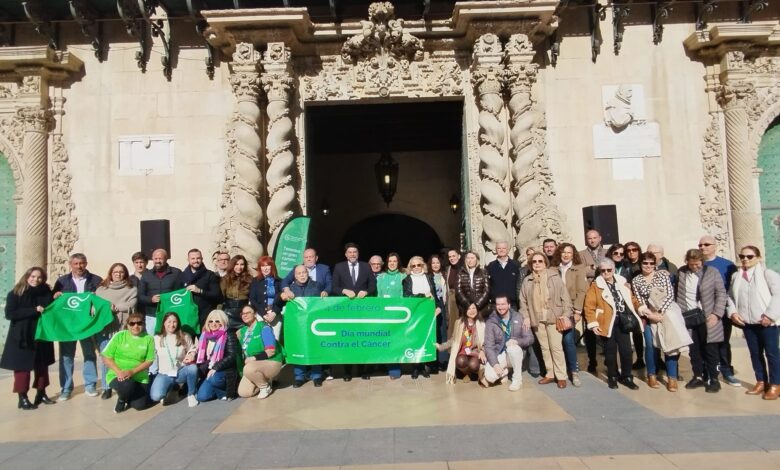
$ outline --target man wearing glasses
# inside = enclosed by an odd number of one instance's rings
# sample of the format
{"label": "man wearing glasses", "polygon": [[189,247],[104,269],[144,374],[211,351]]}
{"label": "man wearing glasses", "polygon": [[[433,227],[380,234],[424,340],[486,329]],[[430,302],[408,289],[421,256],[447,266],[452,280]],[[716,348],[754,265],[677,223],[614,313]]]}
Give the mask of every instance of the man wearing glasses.
{"label": "man wearing glasses", "polygon": [[215,272],[220,278],[224,277],[227,273],[229,263],[230,259],[230,255],[226,252],[222,251],[215,251],[212,256],[215,268]]}
{"label": "man wearing glasses", "polygon": [[[715,268],[721,275],[726,291],[729,290],[732,274],[737,271],[736,265],[732,262],[717,255],[718,247],[716,239],[708,234],[700,238],[698,246],[702,253],[704,258],[704,265]],[[730,345],[730,338],[732,330],[732,323],[727,314],[722,317],[723,325],[724,340],[719,345],[719,368],[725,382],[730,385],[737,387],[741,387],[741,382],[735,378],[732,363],[732,355]]]}

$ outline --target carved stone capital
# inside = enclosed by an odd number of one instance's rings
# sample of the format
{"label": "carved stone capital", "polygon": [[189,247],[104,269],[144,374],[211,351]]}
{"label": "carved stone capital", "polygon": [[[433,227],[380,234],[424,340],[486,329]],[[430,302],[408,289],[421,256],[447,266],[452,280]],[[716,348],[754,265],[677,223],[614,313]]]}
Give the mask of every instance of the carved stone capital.
{"label": "carved stone capital", "polygon": [[257,101],[259,96],[260,88],[260,74],[257,72],[237,72],[232,74],[229,79],[234,94],[238,101]]}
{"label": "carved stone capital", "polygon": [[755,89],[753,84],[749,82],[741,81],[737,82],[719,85],[716,88],[716,94],[719,104],[725,109],[740,105],[744,106],[744,100],[752,94]]}
{"label": "carved stone capital", "polygon": [[273,72],[269,73],[264,73],[261,78],[263,88],[269,102],[276,101],[289,101],[290,95],[294,85],[294,80],[290,74],[286,72]]}
{"label": "carved stone capital", "polygon": [[34,106],[30,107],[21,108],[17,110],[17,115],[23,124],[24,132],[32,132],[47,133],[52,124],[52,114],[50,110]]}
{"label": "carved stone capital", "polygon": [[237,44],[234,52],[232,55],[231,70],[257,70],[261,55],[259,51],[257,51],[252,43],[241,42]]}
{"label": "carved stone capital", "polygon": [[503,64],[504,50],[498,36],[492,33],[487,33],[478,38],[474,46],[471,79],[472,85],[478,95],[493,94],[501,94],[505,80],[505,72]]}
{"label": "carved stone capital", "polygon": [[523,34],[516,34],[511,36],[506,46],[506,62],[505,80],[508,90],[511,94],[530,91],[531,87],[536,80],[538,65],[530,62],[533,60],[534,52],[533,47],[527,35]]}

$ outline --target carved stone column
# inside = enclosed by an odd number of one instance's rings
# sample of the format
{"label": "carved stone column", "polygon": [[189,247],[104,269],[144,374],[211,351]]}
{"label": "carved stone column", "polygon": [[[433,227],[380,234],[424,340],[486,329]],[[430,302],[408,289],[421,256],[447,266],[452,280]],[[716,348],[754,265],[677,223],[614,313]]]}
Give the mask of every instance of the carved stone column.
{"label": "carved stone column", "polygon": [[723,57],[721,81],[722,85],[719,90],[718,97],[724,112],[727,153],[727,164],[729,187],[729,195],[734,241],[736,250],[745,245],[756,245],[763,250],[763,231],[761,223],[760,204],[756,199],[753,172],[755,166],[754,159],[749,150],[749,138],[748,115],[745,100],[753,90],[753,85],[745,80],[746,74],[742,68],[744,53],[740,51],[729,51]]}
{"label": "carved stone column", "polygon": [[269,253],[274,249],[281,227],[296,213],[296,193],[294,183],[294,174],[296,170],[295,157],[292,147],[294,138],[294,125],[290,115],[290,100],[293,84],[290,49],[282,43],[269,43],[263,58],[264,72],[261,77],[262,85],[267,97],[268,131],[266,140],[268,165],[266,176],[269,197],[267,211],[269,234],[270,238],[267,247]]}
{"label": "carved stone column", "polygon": [[259,104],[260,84],[259,62],[260,54],[251,43],[238,43],[232,57],[230,83],[237,101],[227,133],[228,155],[222,201],[223,216],[217,228],[216,239],[217,247],[228,251],[231,255],[242,254],[253,264],[264,253],[261,241],[261,228],[263,213],[261,205],[261,189],[263,182],[259,157],[262,147],[258,122],[261,116],[261,112]]}
{"label": "carved stone column", "polygon": [[502,120],[503,103],[502,89],[504,83],[503,48],[496,34],[488,33],[479,37],[474,46],[471,80],[474,87],[479,114],[479,148],[478,152],[480,163],[480,205],[483,216],[482,223],[482,244],[487,252],[494,252],[496,241],[510,241],[508,228],[510,215],[510,199],[507,186],[508,182],[509,163],[504,155],[505,126]]}
{"label": "carved stone column", "polygon": [[22,265],[27,267],[36,266],[46,268],[48,247],[48,171],[47,167],[48,153],[48,132],[52,117],[50,110],[35,106],[20,108],[17,112],[18,118],[22,121],[24,134],[22,148],[24,163],[24,174],[23,189],[25,197],[23,206],[23,234],[18,255]]}

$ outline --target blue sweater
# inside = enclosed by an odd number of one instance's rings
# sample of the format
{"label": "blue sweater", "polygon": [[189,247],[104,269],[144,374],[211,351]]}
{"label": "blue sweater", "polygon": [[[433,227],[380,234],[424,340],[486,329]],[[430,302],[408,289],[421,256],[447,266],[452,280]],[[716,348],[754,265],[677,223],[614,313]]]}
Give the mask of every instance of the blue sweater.
{"label": "blue sweater", "polygon": [[733,273],[737,271],[736,265],[732,262],[726,259],[719,256],[717,256],[713,259],[704,263],[704,265],[712,267],[717,269],[723,279],[724,285],[727,291],[729,290],[731,278]]}

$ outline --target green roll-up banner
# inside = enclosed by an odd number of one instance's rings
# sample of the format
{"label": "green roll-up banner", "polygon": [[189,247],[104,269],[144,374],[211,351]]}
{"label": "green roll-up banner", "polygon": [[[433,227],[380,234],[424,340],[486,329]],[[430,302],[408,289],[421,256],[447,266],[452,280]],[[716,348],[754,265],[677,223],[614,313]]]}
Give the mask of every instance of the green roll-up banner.
{"label": "green roll-up banner", "polygon": [[436,359],[435,338],[435,303],[429,298],[368,298],[351,300],[345,297],[333,297],[319,298],[307,297],[294,299],[286,304],[284,311],[284,326],[285,358],[288,363],[303,365],[332,364],[411,363],[423,363]]}
{"label": "green roll-up banner", "polygon": [[276,242],[274,253],[274,259],[278,273],[281,277],[285,277],[295,266],[303,262],[303,253],[307,247],[310,221],[310,217],[304,216],[299,216],[291,219],[284,225]]}

